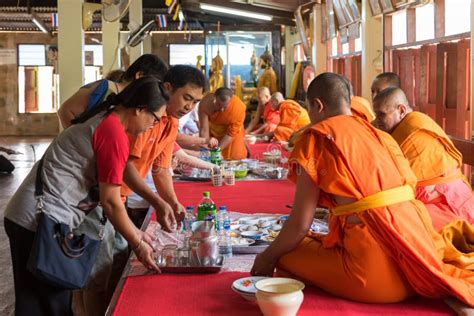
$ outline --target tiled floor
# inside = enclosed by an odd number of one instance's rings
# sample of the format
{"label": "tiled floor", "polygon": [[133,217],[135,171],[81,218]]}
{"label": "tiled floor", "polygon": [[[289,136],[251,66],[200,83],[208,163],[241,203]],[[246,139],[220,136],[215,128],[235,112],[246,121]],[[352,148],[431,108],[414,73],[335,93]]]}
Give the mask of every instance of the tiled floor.
{"label": "tiled floor", "polygon": [[10,198],[26,176],[33,165],[36,159],[40,159],[52,139],[53,138],[23,137],[0,137],[0,147],[6,147],[22,153],[22,155],[8,155],[1,151],[0,154],[10,159],[15,166],[15,169],[12,174],[4,174],[0,173],[0,264],[0,315],[14,315],[14,294],[9,243],[3,227],[4,219],[4,210]]}

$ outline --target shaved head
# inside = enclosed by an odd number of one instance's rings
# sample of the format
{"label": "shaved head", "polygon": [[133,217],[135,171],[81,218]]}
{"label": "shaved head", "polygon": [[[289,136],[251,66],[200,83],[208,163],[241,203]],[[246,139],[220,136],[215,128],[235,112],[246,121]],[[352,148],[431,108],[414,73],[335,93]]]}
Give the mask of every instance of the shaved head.
{"label": "shaved head", "polygon": [[265,86],[258,88],[257,92],[257,96],[259,103],[259,104],[264,105],[268,103],[270,99],[271,94],[269,89]]}
{"label": "shaved head", "polygon": [[391,87],[382,91],[376,95],[373,101],[373,105],[376,116],[375,123],[376,127],[390,133],[395,129],[407,114],[413,111],[404,92],[399,88]]}
{"label": "shaved head", "polygon": [[283,101],[284,101],[284,96],[279,92],[275,92],[271,97],[270,101],[272,105],[273,109],[277,110],[279,108],[279,104]]}
{"label": "shaved head", "polygon": [[348,86],[349,86],[350,90],[350,96],[351,98],[354,94],[353,91],[353,87],[350,80],[345,76],[342,76],[342,77]]}
{"label": "shaved head", "polygon": [[311,122],[314,124],[330,117],[338,115],[351,115],[350,104],[350,83],[347,78],[335,73],[326,72],[319,75],[312,81],[308,88],[307,95],[307,101]]}
{"label": "shaved head", "polygon": [[401,85],[399,76],[396,74],[392,72],[384,72],[375,77],[375,78],[372,83],[371,89],[372,95],[372,99],[374,99],[377,94],[386,89],[392,87],[396,88],[400,88]]}

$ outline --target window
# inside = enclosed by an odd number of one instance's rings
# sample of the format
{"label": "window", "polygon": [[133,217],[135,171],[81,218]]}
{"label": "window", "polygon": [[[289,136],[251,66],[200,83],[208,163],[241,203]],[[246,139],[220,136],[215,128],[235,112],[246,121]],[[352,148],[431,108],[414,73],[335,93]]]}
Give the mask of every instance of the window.
{"label": "window", "polygon": [[[91,83],[101,79],[102,77],[101,73],[103,64],[103,45],[84,45],[85,56],[84,83],[85,84]],[[104,70],[107,71],[109,70]]]}
{"label": "window", "polygon": [[344,43],[346,44],[342,44],[342,54],[348,54],[349,52],[349,43]]}
{"label": "window", "polygon": [[338,37],[334,37],[332,40],[332,46],[331,44],[332,52],[332,56],[337,56],[338,54]]}
{"label": "window", "polygon": [[32,65],[37,66],[42,66],[46,65],[46,60],[45,45],[22,45],[24,44],[18,46],[18,66],[28,66]]}
{"label": "window", "polygon": [[429,4],[416,8],[416,41],[421,41],[426,40],[433,39],[435,34],[434,29],[435,22],[434,21],[434,3],[429,3]]}
{"label": "window", "polygon": [[399,12],[392,15],[392,45],[398,45],[407,43],[407,21],[406,10],[404,10]]}
{"label": "window", "polygon": [[[191,65],[195,66],[197,62],[197,56],[201,56],[203,58],[201,61],[201,65],[204,66],[204,55],[205,57],[204,49],[204,45],[198,44],[169,44],[169,66],[180,64]],[[222,50],[221,52],[221,58],[222,56]]]}
{"label": "window", "polygon": [[445,0],[445,35],[447,36],[471,31],[470,30],[470,1],[464,0]]}
{"label": "window", "polygon": [[360,35],[359,37],[355,39],[354,44],[355,52],[361,52],[362,50],[362,39]]}

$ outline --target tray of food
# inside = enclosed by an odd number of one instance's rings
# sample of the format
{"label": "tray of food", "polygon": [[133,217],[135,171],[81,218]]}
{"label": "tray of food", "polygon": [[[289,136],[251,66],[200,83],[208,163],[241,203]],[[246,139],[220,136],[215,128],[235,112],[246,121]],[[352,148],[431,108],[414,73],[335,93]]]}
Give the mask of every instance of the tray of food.
{"label": "tray of food", "polygon": [[231,230],[230,234],[232,238],[233,249],[233,253],[250,254],[256,254],[265,250],[278,234],[282,227],[280,223],[279,216],[246,216],[239,219],[231,224]]}

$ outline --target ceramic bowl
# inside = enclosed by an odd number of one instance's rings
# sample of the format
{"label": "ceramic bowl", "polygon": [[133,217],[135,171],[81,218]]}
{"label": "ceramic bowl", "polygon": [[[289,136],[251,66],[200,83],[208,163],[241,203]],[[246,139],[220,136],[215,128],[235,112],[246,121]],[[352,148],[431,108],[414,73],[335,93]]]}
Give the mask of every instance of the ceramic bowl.
{"label": "ceramic bowl", "polygon": [[255,287],[257,289],[256,298],[261,311],[266,316],[292,316],[296,315],[300,307],[304,297],[302,290],[304,289],[305,285],[300,281],[289,278],[270,278],[262,280],[256,282]]}
{"label": "ceramic bowl", "polygon": [[243,217],[239,219],[239,223],[241,224],[250,225],[257,225],[259,221],[259,219],[254,217]]}
{"label": "ceramic bowl", "polygon": [[244,169],[242,168],[240,169],[234,170],[235,179],[236,178],[243,178],[247,176],[248,174],[248,169]]}
{"label": "ceramic bowl", "polygon": [[263,234],[262,233],[261,231],[243,231],[242,233],[241,231],[241,236],[245,238],[249,238],[255,240],[257,240],[261,238]]}

